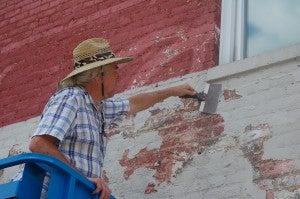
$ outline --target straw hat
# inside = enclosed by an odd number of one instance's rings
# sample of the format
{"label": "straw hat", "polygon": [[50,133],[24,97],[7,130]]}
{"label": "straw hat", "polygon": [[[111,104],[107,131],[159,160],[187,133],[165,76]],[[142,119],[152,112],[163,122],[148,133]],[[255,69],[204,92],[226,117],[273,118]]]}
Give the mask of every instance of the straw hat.
{"label": "straw hat", "polygon": [[124,57],[116,58],[106,39],[100,38],[91,38],[93,39],[88,39],[80,43],[73,51],[74,66],[74,70],[69,74],[61,81],[63,81],[78,74],[88,70],[94,69],[94,68],[106,65],[113,63],[119,63],[117,64],[128,62],[132,60],[134,58],[130,57]]}

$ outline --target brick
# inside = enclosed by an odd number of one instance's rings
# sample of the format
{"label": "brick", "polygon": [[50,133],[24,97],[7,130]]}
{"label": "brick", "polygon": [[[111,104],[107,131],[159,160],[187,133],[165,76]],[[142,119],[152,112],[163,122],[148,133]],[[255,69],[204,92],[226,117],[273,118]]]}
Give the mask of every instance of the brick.
{"label": "brick", "polygon": [[62,1],[60,0],[52,0],[51,2],[50,0],[50,5],[48,6],[52,7],[56,7],[60,5]]}
{"label": "brick", "polygon": [[236,93],[239,93],[235,90],[224,90],[223,92],[223,96],[225,100],[225,101],[229,101],[241,98],[242,96]]}
{"label": "brick", "polygon": [[10,23],[14,23],[18,21],[22,20],[27,17],[29,16],[29,12],[22,12],[22,13],[15,15],[12,17],[10,17]]}
{"label": "brick", "polygon": [[52,28],[53,28],[53,24],[49,23],[47,23],[41,26],[36,26],[38,27],[34,29],[33,32],[34,35],[37,35],[41,33],[45,33],[46,32]]}
{"label": "brick", "polygon": [[149,183],[147,187],[148,188],[146,188],[144,193],[147,194],[153,193],[158,191],[155,189],[155,186],[157,186],[153,183]]}
{"label": "brick", "polygon": [[41,18],[38,19],[38,26],[42,26],[49,23],[49,19],[50,20],[48,16]]}
{"label": "brick", "polygon": [[53,7],[55,8],[50,8],[46,10],[44,10],[44,11],[37,14],[37,16],[34,16],[35,18],[39,20],[39,19],[44,18],[50,18],[51,15],[56,13],[57,12],[58,12],[57,8]]}
{"label": "brick", "polygon": [[[12,6],[8,6],[4,8],[1,8],[0,11],[0,19],[2,20],[6,19],[5,18],[6,13],[14,11],[15,7],[16,6],[10,5]],[[2,3],[1,5],[3,5]]]}
{"label": "brick", "polygon": [[[15,26],[19,27],[23,27],[22,26],[26,25],[29,29],[33,30],[36,26],[37,27],[38,18],[35,16],[31,16],[27,17],[23,19],[20,21],[15,22],[18,24]],[[21,29],[23,28],[19,28]]]}
{"label": "brick", "polygon": [[41,1],[33,1],[33,2],[23,6],[22,9],[22,11],[28,11],[35,10],[40,4],[41,6]]}
{"label": "brick", "polygon": [[7,7],[7,6],[6,2],[2,2],[0,5],[0,10],[6,7]]}
{"label": "brick", "polygon": [[[5,20],[1,20],[0,23],[0,28],[7,26],[9,23],[9,19],[3,19]],[[2,31],[1,30],[1,32],[2,32]]]}
{"label": "brick", "polygon": [[30,9],[29,13],[32,17],[32,15],[37,15],[41,10],[40,11],[41,7],[40,9],[40,3],[38,6],[33,9]]}
{"label": "brick", "polygon": [[18,37],[22,34],[26,34],[27,35],[25,38],[21,38],[24,39],[28,38],[31,34],[31,31],[28,31],[26,27],[27,26],[23,26],[23,28],[21,27],[10,32],[9,33],[8,37],[10,38],[14,37],[15,42],[16,40],[20,40],[20,39],[16,37]]}
{"label": "brick", "polygon": [[29,4],[33,3],[33,0],[27,0],[25,1],[20,1],[15,4],[16,9],[17,8],[21,8],[23,12],[24,10],[23,11],[24,6],[25,6]]}
{"label": "brick", "polygon": [[40,11],[42,12],[46,10],[48,10],[49,6],[50,8],[50,3],[45,3],[41,5],[40,6]]}
{"label": "brick", "polygon": [[19,8],[17,9],[15,9],[9,12],[6,12],[5,16],[4,14],[4,19],[7,19],[15,16],[21,13],[21,9]]}
{"label": "brick", "polygon": [[7,6],[15,5],[16,1],[12,0],[11,1],[7,1],[6,3],[6,7]]}

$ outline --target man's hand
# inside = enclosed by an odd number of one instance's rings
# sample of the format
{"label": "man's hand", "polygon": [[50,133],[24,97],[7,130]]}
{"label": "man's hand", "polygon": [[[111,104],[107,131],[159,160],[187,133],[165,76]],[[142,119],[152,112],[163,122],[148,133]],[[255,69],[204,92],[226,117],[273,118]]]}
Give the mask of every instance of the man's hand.
{"label": "man's hand", "polygon": [[101,192],[101,196],[100,199],[109,199],[110,195],[111,195],[112,191],[107,185],[103,179],[99,178],[87,178],[91,181],[96,185],[96,189],[94,190],[92,194],[97,194]]}
{"label": "man's hand", "polygon": [[196,94],[196,91],[188,84],[183,84],[181,85],[169,88],[170,91],[172,96],[176,96],[180,97],[185,95],[189,95],[192,96]]}

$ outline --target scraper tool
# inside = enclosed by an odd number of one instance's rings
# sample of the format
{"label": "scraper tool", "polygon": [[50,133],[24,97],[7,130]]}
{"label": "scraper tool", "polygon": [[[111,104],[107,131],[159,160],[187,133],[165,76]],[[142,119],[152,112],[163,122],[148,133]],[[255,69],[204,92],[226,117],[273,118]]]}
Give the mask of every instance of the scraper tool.
{"label": "scraper tool", "polygon": [[203,92],[195,93],[197,94],[193,96],[187,95],[181,97],[186,98],[193,98],[198,99],[199,103],[200,101],[200,106],[199,111],[205,113],[212,114],[216,114],[216,112],[219,100],[222,90],[222,85],[220,84],[207,84]]}

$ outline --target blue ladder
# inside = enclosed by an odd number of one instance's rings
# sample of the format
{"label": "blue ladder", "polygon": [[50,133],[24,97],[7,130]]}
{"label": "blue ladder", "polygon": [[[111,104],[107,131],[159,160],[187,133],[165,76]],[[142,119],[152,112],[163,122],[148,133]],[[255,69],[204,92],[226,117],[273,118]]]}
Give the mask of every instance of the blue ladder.
{"label": "blue ladder", "polygon": [[[93,195],[91,194],[95,188],[95,185],[85,177],[80,174],[72,168],[55,158],[47,155],[35,153],[27,153],[5,158],[0,160],[0,169],[2,169],[26,163],[25,164],[22,180],[10,182],[4,184],[0,184],[0,199],[15,197],[19,199],[40,199],[44,178],[47,172],[50,174],[49,186],[47,195],[49,199],[98,199],[100,195]],[[112,195],[109,199],[115,199]]]}

